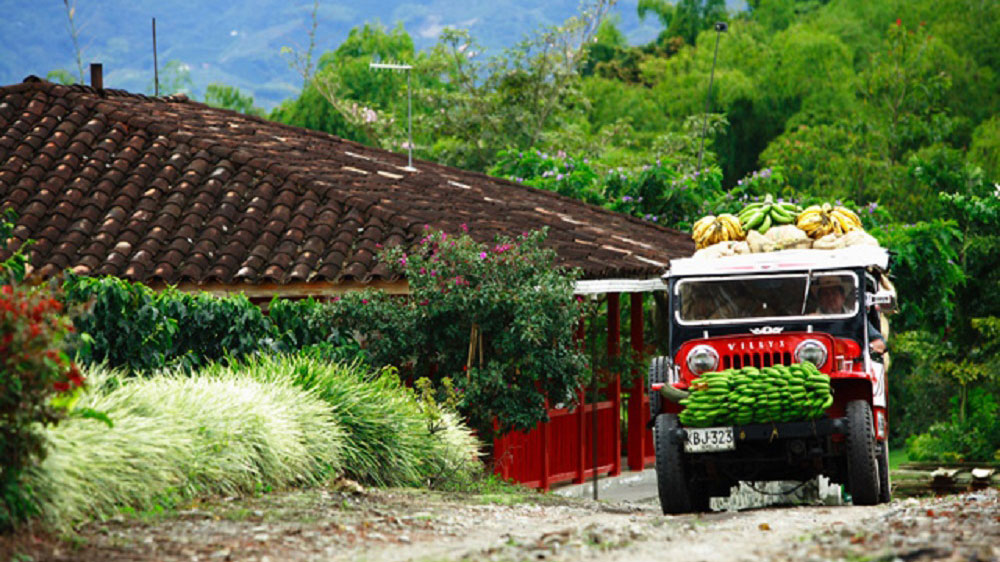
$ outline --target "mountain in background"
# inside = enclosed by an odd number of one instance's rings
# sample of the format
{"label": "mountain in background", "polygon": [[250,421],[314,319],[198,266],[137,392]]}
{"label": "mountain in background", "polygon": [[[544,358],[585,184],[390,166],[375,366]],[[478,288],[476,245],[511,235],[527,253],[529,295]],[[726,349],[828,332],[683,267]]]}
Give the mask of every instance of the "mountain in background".
{"label": "mountain in background", "polygon": [[[90,61],[104,63],[104,86],[152,94],[153,68],[151,18],[156,17],[159,69],[169,61],[178,61],[189,67],[196,97],[200,98],[209,83],[228,84],[254,96],[256,104],[268,109],[299,92],[301,79],[281,53],[282,46],[306,51],[313,4],[311,0],[262,0],[241,2],[125,0],[75,0],[75,17],[86,75]],[[419,49],[433,45],[444,27],[466,28],[492,54],[509,47],[540,26],[559,24],[579,12],[579,0],[550,0],[543,2],[528,0],[432,0],[425,2],[398,0],[373,0],[365,2],[320,1],[315,56],[339,46],[352,27],[377,20],[390,27],[401,21]],[[64,69],[80,80],[64,3],[58,0],[0,0],[0,85],[16,83],[33,74],[43,77],[52,70]],[[641,23],[637,16],[637,0],[622,0],[612,9],[621,29],[633,44],[649,42],[659,33],[659,23],[652,17]],[[742,1],[729,0],[730,7],[743,5]]]}

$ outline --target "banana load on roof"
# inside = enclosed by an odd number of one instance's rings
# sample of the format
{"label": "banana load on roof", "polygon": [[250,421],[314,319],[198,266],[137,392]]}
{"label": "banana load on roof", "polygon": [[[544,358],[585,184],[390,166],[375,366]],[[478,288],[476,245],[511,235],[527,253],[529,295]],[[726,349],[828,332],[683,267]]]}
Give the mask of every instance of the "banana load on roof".
{"label": "banana load on roof", "polygon": [[835,249],[858,245],[869,245],[878,246],[878,242],[864,230],[858,215],[846,207],[827,203],[801,208],[793,203],[776,200],[769,194],[761,201],[749,204],[736,215],[731,214],[709,215],[698,220],[693,226],[692,235],[698,250],[693,257],[714,257],[792,249]]}

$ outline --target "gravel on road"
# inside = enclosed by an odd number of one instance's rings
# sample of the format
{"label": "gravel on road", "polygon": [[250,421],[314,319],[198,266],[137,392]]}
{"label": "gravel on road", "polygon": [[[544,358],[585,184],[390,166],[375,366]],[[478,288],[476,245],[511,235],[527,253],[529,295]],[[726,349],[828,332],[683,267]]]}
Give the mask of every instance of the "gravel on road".
{"label": "gravel on road", "polygon": [[898,500],[881,506],[794,506],[664,517],[655,503],[609,503],[532,493],[462,494],[406,490],[312,490],[269,493],[256,498],[219,498],[161,514],[142,514],[86,524],[71,538],[24,532],[0,539],[0,560],[69,561],[285,561],[354,560],[384,562],[457,560],[462,561],[582,560],[643,562],[676,559],[687,562],[796,560],[801,561],[1000,561],[1000,500],[995,490],[934,498]]}

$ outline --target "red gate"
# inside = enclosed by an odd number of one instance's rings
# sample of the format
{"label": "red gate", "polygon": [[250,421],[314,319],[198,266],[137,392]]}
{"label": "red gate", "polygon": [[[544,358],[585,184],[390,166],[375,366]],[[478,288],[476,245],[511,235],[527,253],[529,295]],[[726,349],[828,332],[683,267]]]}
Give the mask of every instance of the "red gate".
{"label": "red gate", "polygon": [[[586,402],[583,389],[579,393],[576,409],[556,408],[547,410],[550,420],[527,432],[512,432],[495,439],[493,449],[496,474],[527,486],[547,490],[554,484],[570,481],[581,483],[595,474],[619,475],[621,471],[622,433],[621,429],[622,401],[620,374],[616,373],[601,393],[609,399],[595,403]],[[630,470],[641,470],[654,460],[651,433],[646,427],[649,417],[649,402],[641,373],[634,373],[628,401],[628,427],[627,436],[628,466]],[[630,334],[633,354],[641,360],[643,353],[643,336],[642,293],[631,293]],[[608,298],[608,356],[620,356],[620,302],[618,293],[609,293]],[[596,468],[593,455],[595,441],[593,427],[595,414],[597,418],[597,457]],[[582,340],[582,323],[577,338]]]}

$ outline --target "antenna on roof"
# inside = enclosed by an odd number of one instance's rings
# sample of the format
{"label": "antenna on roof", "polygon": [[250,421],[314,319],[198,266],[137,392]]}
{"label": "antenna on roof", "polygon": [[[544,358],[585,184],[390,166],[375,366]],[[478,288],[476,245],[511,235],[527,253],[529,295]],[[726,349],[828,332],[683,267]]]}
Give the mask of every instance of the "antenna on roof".
{"label": "antenna on roof", "polygon": [[712,85],[714,78],[714,73],[716,65],[718,52],[719,42],[722,33],[728,31],[728,24],[725,22],[718,22],[714,24],[714,29],[717,33],[715,48],[708,89],[706,94],[705,111],[698,157],[698,163],[697,170],[701,170],[705,139],[708,123]]}
{"label": "antenna on roof", "polygon": [[157,55],[156,32],[156,20],[154,16],[152,19],[152,38],[154,61],[154,95],[159,97],[158,78],[158,66]]}
{"label": "antenna on roof", "polygon": [[370,62],[369,68],[375,70],[383,69],[390,70],[401,70],[406,72],[407,80],[408,124],[408,139],[407,143],[408,153],[408,170],[413,172],[412,151],[413,147],[412,134],[412,111],[411,84],[410,78],[412,65],[404,64]]}

